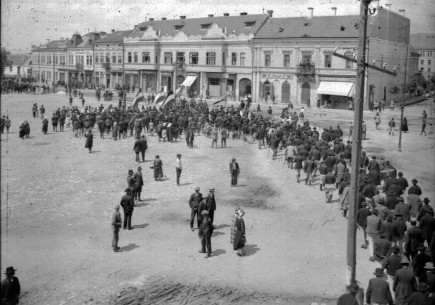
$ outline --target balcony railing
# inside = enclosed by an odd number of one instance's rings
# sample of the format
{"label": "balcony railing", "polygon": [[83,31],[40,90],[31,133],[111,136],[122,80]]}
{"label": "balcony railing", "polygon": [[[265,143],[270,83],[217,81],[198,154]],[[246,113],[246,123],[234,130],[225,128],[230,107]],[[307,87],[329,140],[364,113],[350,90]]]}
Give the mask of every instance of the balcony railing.
{"label": "balcony railing", "polygon": [[301,62],[296,68],[296,74],[305,75],[311,75],[315,74],[315,67],[314,63],[310,62]]}

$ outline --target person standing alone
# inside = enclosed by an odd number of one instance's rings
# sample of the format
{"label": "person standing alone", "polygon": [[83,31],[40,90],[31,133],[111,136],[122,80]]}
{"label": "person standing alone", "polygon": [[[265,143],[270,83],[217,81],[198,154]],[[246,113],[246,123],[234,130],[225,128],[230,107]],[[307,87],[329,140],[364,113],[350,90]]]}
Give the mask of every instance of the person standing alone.
{"label": "person standing alone", "polygon": [[120,204],[123,207],[124,211],[124,216],[123,229],[127,229],[130,230],[132,229],[131,225],[131,221],[134,208],[134,200],[131,194],[131,190],[132,189],[129,188],[125,189],[126,194],[122,197]]}
{"label": "person standing alone", "polygon": [[19,303],[19,297],[21,289],[20,284],[20,283],[17,277],[15,277],[15,271],[17,270],[12,267],[7,267],[5,272],[6,276],[6,280],[5,278],[1,283],[1,290],[0,292],[1,296],[0,300],[1,304],[12,305],[20,304]]}
{"label": "person standing alone", "polygon": [[111,224],[113,233],[112,246],[114,252],[120,252],[120,248],[118,247],[119,235],[119,228],[121,227],[122,223],[121,214],[120,216],[119,210],[120,206],[118,205],[119,204],[115,205],[115,210],[112,215],[112,219]]}
{"label": "person standing alone", "polygon": [[177,158],[175,163],[176,175],[176,181],[178,187],[180,184],[180,178],[182,170],[181,157],[182,156],[181,154],[177,154]]}
{"label": "person standing alone", "polygon": [[202,199],[202,194],[198,191],[200,191],[200,188],[199,187],[195,187],[195,193],[194,193],[190,196],[189,203],[191,210],[190,227],[193,232],[194,230],[193,225],[195,216],[197,216],[197,223],[199,229],[200,223],[198,219],[198,209],[199,205],[203,198]]}
{"label": "person standing alone", "polygon": [[232,186],[236,187],[237,185],[237,178],[240,173],[240,169],[238,163],[236,162],[236,158],[232,158],[232,163],[231,161],[229,168],[230,166],[231,182],[231,186],[234,187]]}

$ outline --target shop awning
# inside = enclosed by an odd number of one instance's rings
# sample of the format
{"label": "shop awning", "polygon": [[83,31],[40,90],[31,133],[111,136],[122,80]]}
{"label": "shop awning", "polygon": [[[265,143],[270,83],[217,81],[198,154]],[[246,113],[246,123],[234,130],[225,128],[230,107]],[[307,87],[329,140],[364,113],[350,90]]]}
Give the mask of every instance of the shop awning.
{"label": "shop awning", "polygon": [[352,82],[321,82],[317,90],[317,94],[329,95],[344,96],[352,96],[354,91],[354,83]]}
{"label": "shop awning", "polygon": [[183,83],[182,82],[181,86],[185,86],[188,87],[192,85],[195,80],[196,80],[197,76],[187,76]]}

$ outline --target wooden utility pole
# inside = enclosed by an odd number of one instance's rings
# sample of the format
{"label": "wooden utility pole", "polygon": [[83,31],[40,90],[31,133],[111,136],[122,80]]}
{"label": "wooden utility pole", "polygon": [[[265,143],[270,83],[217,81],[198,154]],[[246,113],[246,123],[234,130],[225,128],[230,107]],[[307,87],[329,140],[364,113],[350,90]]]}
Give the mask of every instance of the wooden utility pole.
{"label": "wooden utility pole", "polygon": [[357,71],[355,87],[355,94],[356,102],[354,116],[354,136],[352,144],[351,180],[350,183],[350,202],[348,214],[347,250],[346,281],[346,286],[356,281],[356,218],[358,202],[359,186],[359,168],[361,156],[362,126],[364,103],[365,72],[366,66],[366,53],[367,31],[368,9],[371,0],[360,0],[359,40],[357,58]]}

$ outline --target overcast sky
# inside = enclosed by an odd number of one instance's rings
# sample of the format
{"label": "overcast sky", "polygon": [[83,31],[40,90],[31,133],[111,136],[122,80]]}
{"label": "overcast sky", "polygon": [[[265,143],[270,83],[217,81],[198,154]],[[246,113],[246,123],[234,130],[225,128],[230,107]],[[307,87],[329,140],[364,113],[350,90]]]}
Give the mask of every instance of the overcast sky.
{"label": "overcast sky", "polygon": [[[29,52],[31,44],[37,44],[45,43],[47,39],[55,40],[61,37],[70,37],[76,30],[82,35],[94,30],[108,32],[112,29],[121,30],[127,30],[151,17],[158,19],[162,17],[177,18],[181,15],[185,15],[189,18],[198,17],[204,17],[208,14],[222,15],[225,11],[235,16],[244,11],[250,14],[261,14],[263,10],[274,10],[274,17],[308,16],[307,7],[314,6],[314,15],[333,15],[331,7],[336,6],[338,15],[359,14],[359,1],[354,0],[229,0],[98,0],[2,0],[1,17],[1,44],[13,53],[22,52]],[[379,4],[383,6],[387,3],[392,3],[391,9],[396,12],[400,9],[406,9],[405,15],[411,19],[411,32],[435,32],[435,0],[380,0]]]}

